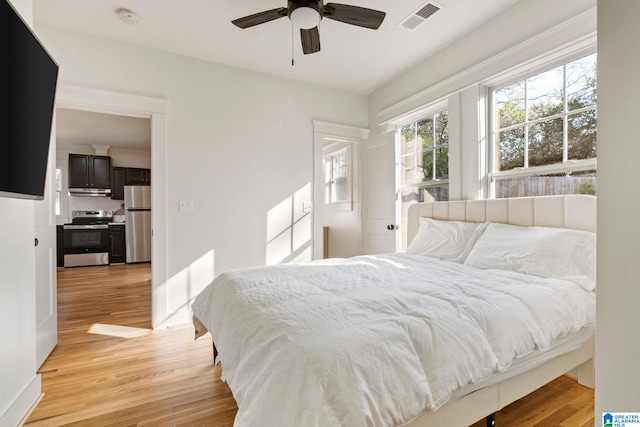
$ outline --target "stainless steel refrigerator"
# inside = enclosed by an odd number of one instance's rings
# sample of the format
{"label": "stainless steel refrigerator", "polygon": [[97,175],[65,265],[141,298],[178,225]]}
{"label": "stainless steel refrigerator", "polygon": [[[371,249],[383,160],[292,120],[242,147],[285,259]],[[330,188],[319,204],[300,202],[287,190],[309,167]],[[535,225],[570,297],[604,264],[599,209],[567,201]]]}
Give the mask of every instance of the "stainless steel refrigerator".
{"label": "stainless steel refrigerator", "polygon": [[124,193],[126,257],[126,263],[151,262],[151,186],[124,186]]}

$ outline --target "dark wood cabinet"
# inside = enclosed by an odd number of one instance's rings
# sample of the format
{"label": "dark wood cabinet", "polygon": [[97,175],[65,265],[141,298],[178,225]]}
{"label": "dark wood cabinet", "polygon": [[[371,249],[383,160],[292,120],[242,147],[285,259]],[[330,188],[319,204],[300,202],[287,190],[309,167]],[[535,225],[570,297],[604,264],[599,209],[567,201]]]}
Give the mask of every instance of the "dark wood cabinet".
{"label": "dark wood cabinet", "polygon": [[69,154],[69,188],[93,188],[106,189],[110,188],[111,164],[111,158],[107,156],[101,156],[74,154]]}
{"label": "dark wood cabinet", "polygon": [[64,250],[63,229],[63,225],[56,225],[56,255],[57,267],[64,267]]}
{"label": "dark wood cabinet", "polygon": [[111,185],[111,199],[118,200],[124,200],[124,189],[126,174],[126,168],[120,167],[112,167]]}
{"label": "dark wood cabinet", "polygon": [[113,167],[111,174],[112,179],[111,180],[112,185],[111,188],[112,192],[111,198],[115,200],[124,200],[124,185],[151,185],[151,169],[139,168]]}
{"label": "dark wood cabinet", "polygon": [[124,263],[126,260],[125,225],[109,225],[109,263]]}
{"label": "dark wood cabinet", "polygon": [[150,185],[151,181],[151,173],[150,169],[138,168],[127,168],[125,174],[125,185]]}

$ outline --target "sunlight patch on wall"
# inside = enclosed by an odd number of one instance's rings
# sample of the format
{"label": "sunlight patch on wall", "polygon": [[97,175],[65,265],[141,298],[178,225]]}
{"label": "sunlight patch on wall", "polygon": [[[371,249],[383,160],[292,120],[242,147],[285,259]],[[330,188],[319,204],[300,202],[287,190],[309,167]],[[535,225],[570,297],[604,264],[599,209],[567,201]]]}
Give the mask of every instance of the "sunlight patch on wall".
{"label": "sunlight patch on wall", "polygon": [[293,194],[287,197],[267,212],[266,261],[266,265],[272,265],[284,262],[305,262],[312,260],[312,250],[311,246],[312,236],[312,218],[309,206],[312,199],[310,182]]}
{"label": "sunlight patch on wall", "polygon": [[200,257],[171,277],[167,283],[167,308],[169,313],[181,310],[189,310],[191,302],[215,277],[214,250],[210,250]]}

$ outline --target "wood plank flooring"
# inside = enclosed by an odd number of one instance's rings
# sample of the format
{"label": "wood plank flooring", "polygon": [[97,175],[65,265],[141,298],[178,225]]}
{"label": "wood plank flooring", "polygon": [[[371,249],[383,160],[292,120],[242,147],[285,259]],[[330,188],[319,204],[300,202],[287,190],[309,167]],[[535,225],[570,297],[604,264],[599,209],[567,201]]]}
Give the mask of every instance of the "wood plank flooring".
{"label": "wood plank flooring", "polygon": [[[231,427],[237,407],[229,388],[220,378],[222,368],[213,366],[211,341],[208,335],[194,342],[192,325],[186,325],[151,331],[151,273],[149,264],[120,264],[120,265],[58,269],[59,344],[41,368],[43,397],[26,422],[27,426],[197,426]],[[571,378],[564,376],[497,413],[495,425],[524,427],[543,426],[594,426],[593,391],[579,385]],[[485,427],[483,420],[472,427]]]}

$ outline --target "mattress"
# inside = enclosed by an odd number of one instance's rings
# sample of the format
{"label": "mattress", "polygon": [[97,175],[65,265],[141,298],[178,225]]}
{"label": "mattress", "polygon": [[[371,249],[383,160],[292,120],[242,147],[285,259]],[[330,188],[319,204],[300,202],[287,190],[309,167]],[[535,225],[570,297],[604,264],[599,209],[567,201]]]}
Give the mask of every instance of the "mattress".
{"label": "mattress", "polygon": [[595,335],[595,326],[587,326],[576,332],[567,335],[558,339],[552,343],[548,350],[544,351],[536,350],[522,357],[515,359],[509,368],[502,372],[493,374],[487,378],[474,384],[470,384],[454,392],[450,400],[452,401],[481,389],[516,376],[539,366],[563,354],[570,352],[579,348]]}

